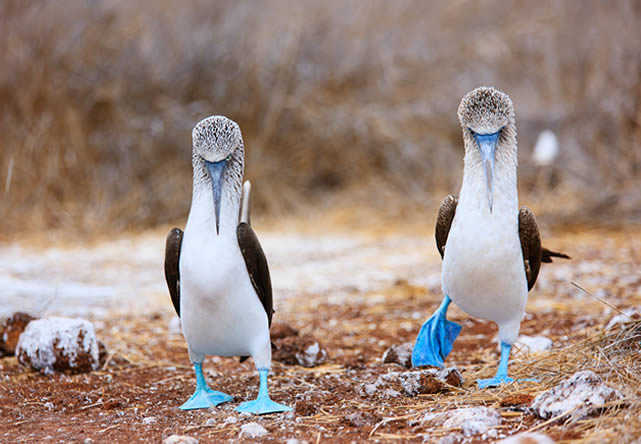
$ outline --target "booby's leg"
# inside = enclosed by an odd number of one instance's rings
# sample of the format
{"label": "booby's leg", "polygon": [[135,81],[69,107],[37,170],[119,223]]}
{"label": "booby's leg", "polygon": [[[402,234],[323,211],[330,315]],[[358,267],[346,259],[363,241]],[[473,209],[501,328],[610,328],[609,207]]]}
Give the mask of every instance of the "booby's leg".
{"label": "booby's leg", "polygon": [[437,310],[422,326],[415,343],[412,354],[412,364],[414,367],[425,366],[434,366],[443,367],[445,357],[451,352],[454,342],[461,330],[461,326],[446,319],[447,310],[451,300],[446,294],[441,305]]}
{"label": "booby's leg", "polygon": [[227,394],[210,389],[207,384],[202,371],[202,363],[195,362],[194,367],[196,375],[196,380],[197,384],[195,393],[182,405],[181,404],[180,409],[185,410],[208,408],[226,402],[233,401],[233,397]]}
{"label": "booby's leg", "polygon": [[[516,381],[512,378],[508,377],[508,361],[512,345],[501,341],[501,356],[498,370],[495,377],[487,379],[478,379],[477,382],[479,389],[483,389],[489,387],[495,387],[504,384]],[[535,379],[521,379],[517,381],[538,381]]]}
{"label": "booby's leg", "polygon": [[258,415],[272,413],[291,411],[292,409],[289,407],[275,402],[270,399],[268,392],[267,376],[269,371],[266,369],[259,369],[260,381],[259,392],[256,400],[244,402],[238,406],[235,410],[239,412],[246,412]]}

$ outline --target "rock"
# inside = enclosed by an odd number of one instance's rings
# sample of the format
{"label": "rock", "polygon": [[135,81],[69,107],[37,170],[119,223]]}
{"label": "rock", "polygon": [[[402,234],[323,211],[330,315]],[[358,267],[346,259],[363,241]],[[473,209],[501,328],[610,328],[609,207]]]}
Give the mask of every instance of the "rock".
{"label": "rock", "polygon": [[16,347],[20,336],[25,329],[29,322],[35,319],[37,319],[27,313],[17,312],[10,317],[4,320],[0,326],[0,351],[4,355],[11,356],[15,354]]}
{"label": "rock", "polygon": [[300,335],[298,331],[287,324],[281,323],[276,323],[271,326],[270,331],[270,336],[272,340],[285,339],[283,338]]}
{"label": "rock", "polygon": [[436,426],[446,429],[460,429],[465,437],[469,437],[475,435],[488,433],[489,428],[500,425],[503,419],[496,409],[485,407],[473,407],[469,408],[462,408],[439,413],[430,413],[424,416],[421,422],[433,427]]}
{"label": "rock", "polygon": [[146,417],[142,419],[142,424],[147,425],[157,422],[157,418],[153,416],[149,416],[151,417]]}
{"label": "rock", "polygon": [[360,395],[366,397],[397,397],[401,392],[408,396],[414,396],[418,394],[434,394],[449,391],[449,386],[461,387],[463,379],[459,371],[454,368],[440,369],[428,368],[419,370],[403,372],[392,372],[385,374],[379,376],[375,382],[370,384],[364,383],[359,388]]}
{"label": "rock", "polygon": [[251,422],[241,426],[241,432],[239,437],[244,437],[253,438],[262,437],[268,433],[266,429],[259,424],[255,422]]}
{"label": "rock", "polygon": [[411,361],[412,352],[414,343],[410,342],[405,342],[407,343],[393,345],[384,352],[382,359],[384,363],[395,363],[400,365],[409,369],[412,366]]}
{"label": "rock", "polygon": [[164,439],[163,438],[162,444],[198,444],[199,442],[196,438],[188,436],[174,434]]}
{"label": "rock", "polygon": [[300,365],[304,367],[313,367],[327,362],[328,354],[318,341],[308,336],[289,336],[275,342],[276,348],[272,354],[272,359],[290,365]]}
{"label": "rock", "polygon": [[528,432],[524,432],[509,437],[498,442],[497,444],[554,444],[554,440],[543,434],[536,432],[532,433]]}
{"label": "rock", "polygon": [[546,337],[542,336],[536,336],[532,337],[523,335],[518,338],[515,344],[516,349],[520,350],[520,352],[525,354],[532,353],[537,353],[547,351],[551,349],[553,344],[552,340]]}
{"label": "rock", "polygon": [[622,313],[615,316],[610,320],[605,328],[608,330],[619,325],[638,320],[641,317],[638,310],[633,308],[623,309]]}
{"label": "rock", "polygon": [[605,385],[600,377],[592,371],[581,371],[536,397],[530,409],[539,417],[545,419],[558,416],[567,412],[572,413],[572,417],[576,420],[583,418],[597,411],[599,407],[608,402],[622,399],[622,395],[617,391]]}
{"label": "rock", "polygon": [[59,318],[32,320],[20,337],[16,350],[18,361],[22,364],[44,372],[46,374],[50,374],[55,371],[70,371],[74,373],[88,372],[99,368],[99,348],[93,324],[86,320]]}

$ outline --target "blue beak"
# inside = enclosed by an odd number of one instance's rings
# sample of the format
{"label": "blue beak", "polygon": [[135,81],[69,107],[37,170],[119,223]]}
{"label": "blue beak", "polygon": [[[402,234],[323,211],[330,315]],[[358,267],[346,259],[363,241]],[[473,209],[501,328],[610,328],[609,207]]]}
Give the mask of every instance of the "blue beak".
{"label": "blue beak", "polygon": [[485,171],[488,203],[490,212],[492,214],[493,202],[493,172],[495,161],[495,151],[500,133],[500,131],[492,134],[480,134],[474,133],[473,136],[476,142],[481,155],[482,160]]}
{"label": "blue beak", "polygon": [[226,163],[226,159],[218,162],[214,162],[204,161],[209,172],[212,183],[212,188],[215,211],[216,223],[216,228],[217,234],[219,234],[220,212],[222,189],[222,177]]}

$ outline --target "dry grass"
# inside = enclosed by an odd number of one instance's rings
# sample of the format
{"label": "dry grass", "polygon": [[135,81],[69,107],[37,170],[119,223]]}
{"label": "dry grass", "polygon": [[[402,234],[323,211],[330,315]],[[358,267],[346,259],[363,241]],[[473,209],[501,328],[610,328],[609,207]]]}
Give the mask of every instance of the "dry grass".
{"label": "dry grass", "polygon": [[[327,195],[361,189],[365,205],[404,205],[433,206],[444,192],[455,191],[460,178],[461,144],[455,113],[461,95],[479,84],[493,84],[511,94],[516,104],[521,152],[521,183],[525,201],[533,200],[542,210],[566,219],[577,216],[611,222],[640,218],[638,192],[641,173],[641,50],[637,32],[641,25],[641,10],[635,1],[595,2],[513,2],[460,0],[455,2],[359,2],[219,1],[214,4],[202,0],[143,3],[72,0],[68,2],[6,0],[0,9],[0,130],[0,233],[59,228],[91,232],[153,225],[182,218],[188,209],[190,190],[190,130],[196,120],[213,113],[225,114],[241,123],[248,151],[248,176],[255,180],[258,206],[276,213],[320,204]],[[537,173],[528,158],[539,130],[550,127],[560,135],[562,153],[557,165],[560,181],[554,192],[570,207],[549,206],[539,193],[530,192]]]}

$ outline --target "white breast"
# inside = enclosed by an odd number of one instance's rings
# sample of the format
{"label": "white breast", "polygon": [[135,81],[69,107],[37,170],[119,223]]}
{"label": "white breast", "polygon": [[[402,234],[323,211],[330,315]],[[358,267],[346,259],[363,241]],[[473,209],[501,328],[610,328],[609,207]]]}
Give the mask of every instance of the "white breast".
{"label": "white breast", "polygon": [[251,283],[237,240],[235,230],[227,230],[216,236],[215,229],[207,228],[190,219],[185,230],[180,259],[181,321],[183,331],[192,355],[252,356],[260,368],[270,368],[271,351],[267,315]]}
{"label": "white breast", "polygon": [[459,307],[472,316],[496,322],[499,326],[499,336],[502,341],[513,343],[516,338],[527,300],[527,285],[518,231],[518,203],[515,185],[502,183],[499,175],[496,182],[493,212],[489,212],[485,187],[481,179],[472,182],[473,176],[469,174],[467,183],[464,182],[456,212],[447,240],[443,262],[442,282],[443,290]]}

